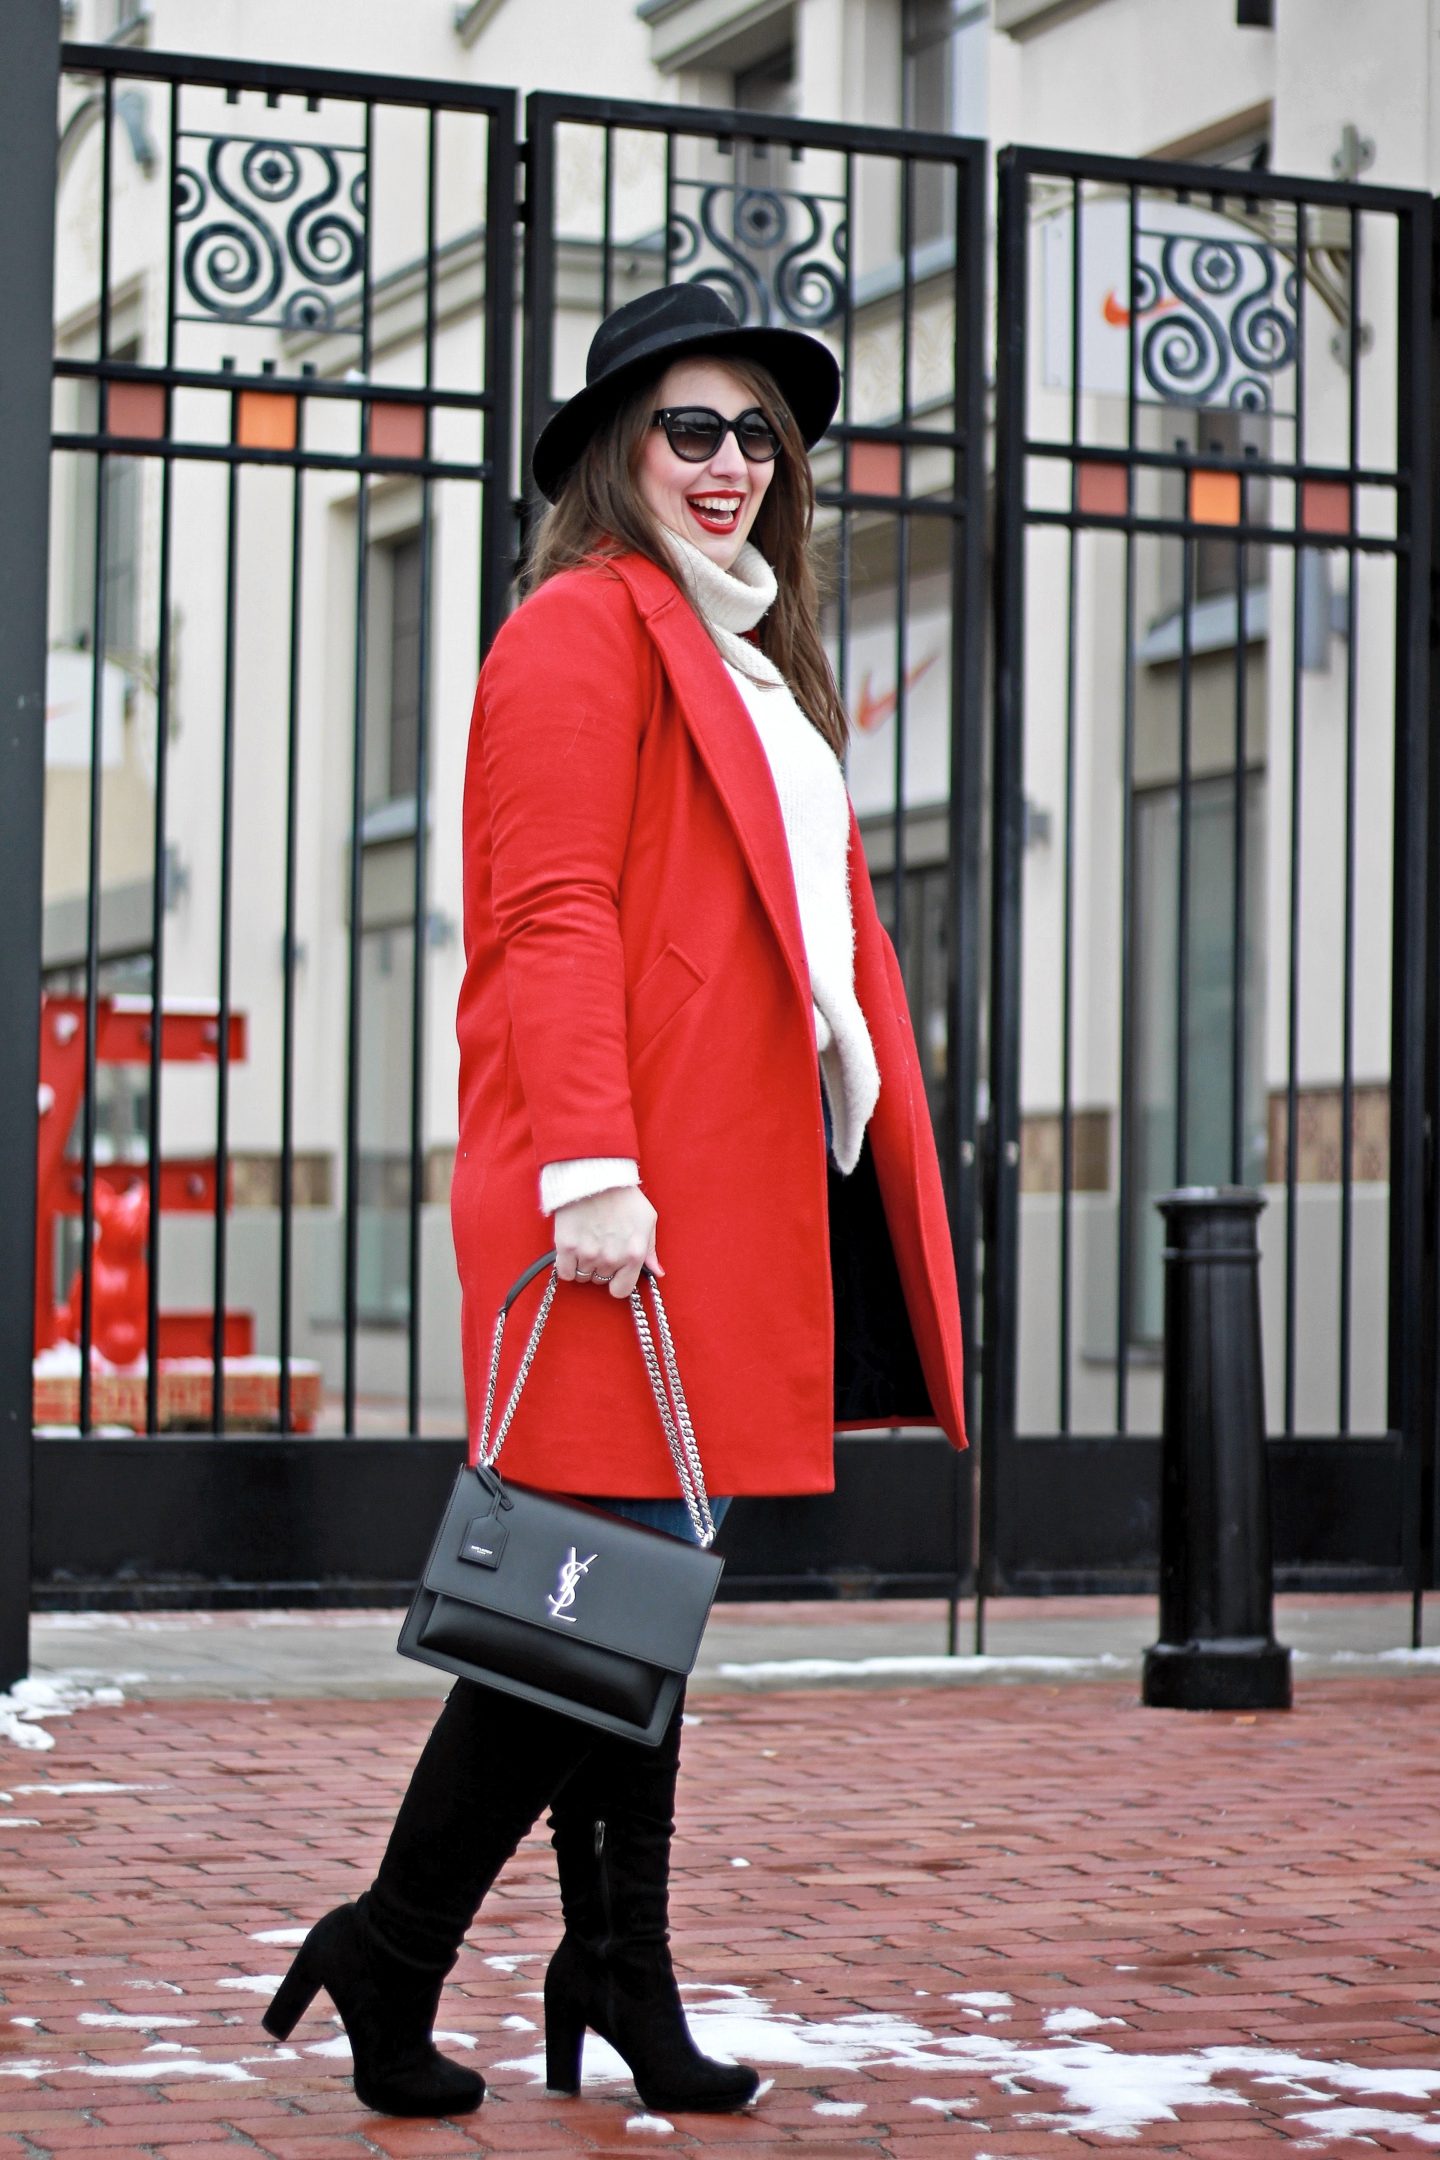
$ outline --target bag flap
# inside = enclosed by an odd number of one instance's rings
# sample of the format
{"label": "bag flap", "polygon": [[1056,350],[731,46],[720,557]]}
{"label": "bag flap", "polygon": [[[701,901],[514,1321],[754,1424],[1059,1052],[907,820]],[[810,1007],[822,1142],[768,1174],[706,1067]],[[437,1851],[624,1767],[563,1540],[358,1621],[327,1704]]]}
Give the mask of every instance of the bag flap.
{"label": "bag flap", "polygon": [[[423,1576],[427,1590],[498,1612],[677,1673],[690,1672],[725,1563],[719,1557],[683,1541],[583,1505],[503,1484],[493,1472],[467,1467],[458,1478]],[[477,1519],[490,1517],[504,1536],[480,1541],[489,1547],[481,1563],[465,1558],[465,1548],[476,1544]]]}

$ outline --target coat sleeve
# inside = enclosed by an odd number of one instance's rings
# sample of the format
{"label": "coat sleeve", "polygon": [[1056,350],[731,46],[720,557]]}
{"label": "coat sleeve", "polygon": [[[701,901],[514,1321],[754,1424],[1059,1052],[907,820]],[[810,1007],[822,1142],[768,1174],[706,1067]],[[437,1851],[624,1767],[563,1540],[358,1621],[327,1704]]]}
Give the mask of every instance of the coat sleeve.
{"label": "coat sleeve", "polygon": [[492,909],[504,956],[504,977],[519,1078],[529,1113],[536,1167],[581,1157],[640,1157],[629,1083],[625,973],[619,919],[619,891],[634,806],[640,734],[653,692],[654,657],[624,585],[600,572],[559,577],[528,600],[499,634],[482,674],[478,718],[488,806]]}

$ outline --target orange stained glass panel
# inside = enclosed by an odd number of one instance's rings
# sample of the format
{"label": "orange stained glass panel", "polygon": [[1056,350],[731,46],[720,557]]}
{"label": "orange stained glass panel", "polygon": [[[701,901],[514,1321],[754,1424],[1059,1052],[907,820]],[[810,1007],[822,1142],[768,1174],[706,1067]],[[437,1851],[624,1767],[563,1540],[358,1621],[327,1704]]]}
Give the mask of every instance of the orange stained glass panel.
{"label": "orange stained glass panel", "polygon": [[898,496],[902,491],[902,452],[897,444],[861,440],[850,443],[848,455],[848,484],[851,493],[889,496]]}
{"label": "orange stained glass panel", "polygon": [[369,448],[372,455],[422,461],[425,455],[426,412],[424,406],[392,403],[374,403],[369,408]]}
{"label": "orange stained glass panel", "polygon": [[275,392],[241,391],[238,397],[234,440],[241,446],[253,449],[290,450],[297,446],[298,399],[293,395]]}
{"label": "orange stained glass panel", "polygon": [[1124,516],[1129,510],[1129,468],[1122,464],[1087,460],[1076,467],[1076,508],[1084,514],[1099,516]]}
{"label": "orange stained glass panel", "polygon": [[1195,471],[1190,474],[1189,495],[1189,516],[1193,522],[1214,525],[1238,525],[1241,521],[1242,496],[1240,474],[1228,472]]}
{"label": "orange stained glass panel", "polygon": [[1346,535],[1351,531],[1353,517],[1351,488],[1348,482],[1310,480],[1303,483],[1301,494],[1301,528],[1307,532]]}
{"label": "orange stained glass panel", "polygon": [[109,384],[106,395],[106,430],[109,434],[132,438],[163,440],[167,432],[166,393],[163,385],[156,383],[122,381]]}

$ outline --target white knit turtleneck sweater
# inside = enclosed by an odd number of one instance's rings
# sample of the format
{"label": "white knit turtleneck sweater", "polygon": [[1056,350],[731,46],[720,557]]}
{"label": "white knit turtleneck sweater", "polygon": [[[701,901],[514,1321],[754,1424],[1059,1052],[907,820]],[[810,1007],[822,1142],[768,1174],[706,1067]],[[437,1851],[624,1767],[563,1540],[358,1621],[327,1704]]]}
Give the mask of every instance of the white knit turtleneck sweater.
{"label": "white knit turtleneck sweater", "polygon": [[[679,535],[665,533],[680,580],[712,636],[731,680],[745,705],[769,764],[787,840],[810,979],[817,1049],[832,1122],[832,1151],[842,1172],[854,1170],[880,1085],[873,1047],[854,989],[854,933],[848,881],[849,806],[842,770],[833,752],[799,707],[774,663],[741,634],[755,628],[776,596],[775,574],[756,548],[747,543],[728,572]],[[638,1165],[626,1158],[590,1158],[546,1165],[541,1176],[541,1207],[545,1213],[609,1187],[640,1182]]]}

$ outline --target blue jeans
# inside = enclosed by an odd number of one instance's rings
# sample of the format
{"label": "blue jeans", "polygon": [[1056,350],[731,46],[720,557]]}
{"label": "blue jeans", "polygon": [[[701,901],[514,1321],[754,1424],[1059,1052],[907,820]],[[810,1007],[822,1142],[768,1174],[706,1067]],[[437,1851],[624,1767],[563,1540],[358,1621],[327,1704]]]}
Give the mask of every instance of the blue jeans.
{"label": "blue jeans", "polygon": [[[581,1496],[591,1505],[612,1514],[692,1543],[696,1542],[693,1526],[684,1501],[679,1498],[622,1498],[598,1496]],[[711,1497],[710,1504],[712,1516],[718,1530],[731,1503],[729,1497]]]}

